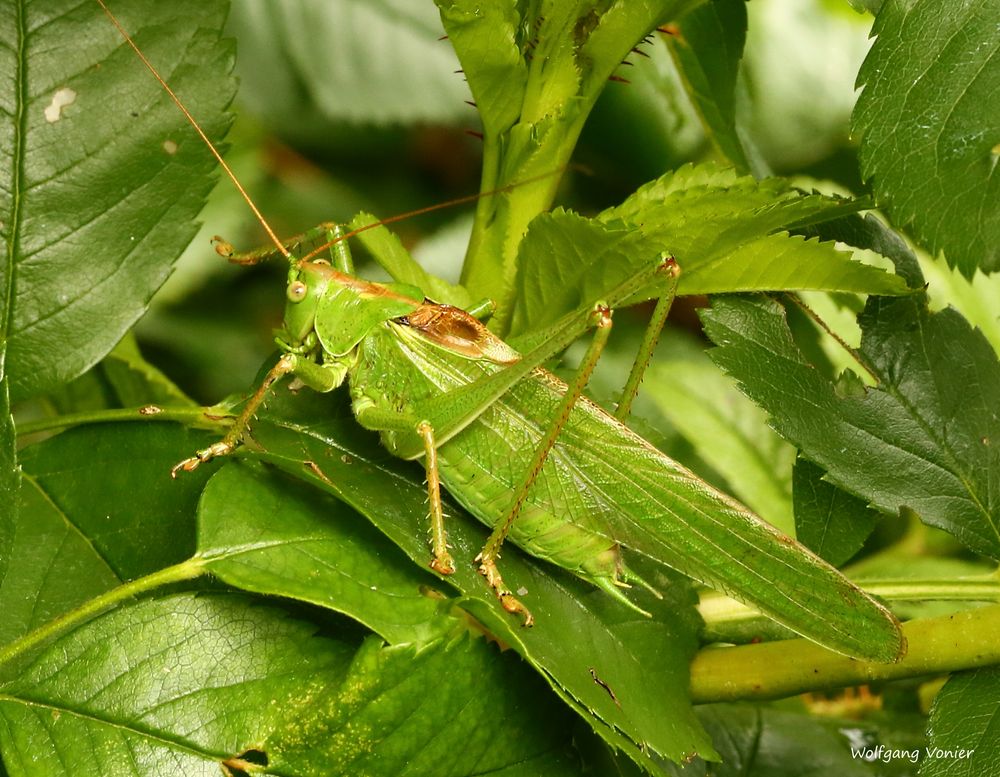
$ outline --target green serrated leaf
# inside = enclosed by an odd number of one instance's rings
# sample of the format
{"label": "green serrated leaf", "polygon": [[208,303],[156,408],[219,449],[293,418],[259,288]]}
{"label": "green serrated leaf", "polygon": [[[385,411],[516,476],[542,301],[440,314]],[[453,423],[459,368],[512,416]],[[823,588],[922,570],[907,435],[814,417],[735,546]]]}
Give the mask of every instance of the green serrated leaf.
{"label": "green serrated leaf", "polygon": [[294,133],[294,123],[311,110],[318,110],[328,122],[376,124],[431,122],[458,123],[473,115],[465,103],[470,91],[456,71],[460,66],[448,43],[441,40],[444,32],[432,5],[398,0],[370,3],[353,0],[290,0],[280,3],[258,0],[234,4],[231,28],[241,41],[241,50],[253,53],[240,59],[238,71],[252,110]]}
{"label": "green serrated leaf", "polygon": [[806,456],[826,470],[829,481],[861,497],[883,512],[895,513],[904,506],[915,510],[924,522],[948,530],[975,551],[1000,558],[1000,504],[991,483],[1000,466],[1000,454],[993,442],[1000,438],[1000,422],[993,409],[1000,404],[1000,363],[986,340],[952,309],[931,315],[921,294],[899,299],[871,298],[861,320],[864,336],[859,356],[878,383],[877,388],[844,393],[809,365],[793,341],[781,307],[773,299],[720,299],[702,316],[708,334],[718,346],[712,357],[741,383],[742,390],[770,413],[774,427]]}
{"label": "green serrated leaf", "polygon": [[[12,250],[5,297],[10,301],[7,364],[14,400],[50,389],[78,375],[104,356],[142,312],[195,231],[194,219],[214,179],[216,163],[175,106],[96,5],[60,1],[18,5],[19,12],[4,15],[1,30],[10,72],[20,85],[10,93],[19,101],[7,115],[7,135],[21,122],[0,200],[4,241]],[[232,97],[232,46],[218,38],[226,3],[187,0],[181,5],[142,0],[120,8],[122,24],[134,34],[138,44],[200,116],[209,135],[219,139],[229,122],[223,110]]]}
{"label": "green serrated leaf", "polygon": [[233,596],[181,594],[124,607],[83,626],[54,643],[20,678],[0,688],[0,749],[7,764],[24,777],[70,775],[218,775],[221,770],[255,772],[265,764],[269,773],[313,776],[372,774],[511,774],[516,765],[538,773],[564,775],[577,773],[570,749],[568,716],[526,671],[483,640],[461,634],[428,647],[384,647],[377,638],[357,644],[316,635],[316,625],[291,619],[283,611]]}
{"label": "green serrated leaf", "polygon": [[930,715],[928,726],[928,745],[919,772],[920,777],[976,777],[997,772],[1000,768],[1000,735],[996,723],[1000,714],[1000,668],[990,667],[954,674],[936,696]]}
{"label": "green serrated leaf", "polygon": [[[863,207],[863,203],[798,192],[782,179],[755,180],[709,164],[697,167],[687,166],[646,185],[620,205],[591,220],[560,209],[537,217],[520,245],[516,286],[518,292],[511,319],[511,331],[515,336],[547,326],[566,313],[607,299],[611,289],[626,279],[651,273],[666,253],[674,257],[681,268],[679,295],[756,290],[817,289],[892,294],[906,293],[904,280],[871,266],[852,261],[849,254],[836,250],[833,244],[790,234],[785,230],[805,228]],[[630,302],[652,297],[659,292],[652,286]]]}
{"label": "green serrated leaf", "polygon": [[[604,292],[627,278],[637,262],[639,237],[634,231],[604,225],[571,212],[559,209],[536,218],[522,242],[518,261],[520,268],[517,279],[518,292],[511,321],[510,336],[516,336],[553,324],[569,311],[587,308],[605,297]],[[655,267],[656,256],[643,263],[646,268]]]}
{"label": "green serrated leaf", "polygon": [[368,626],[392,644],[426,641],[440,629],[431,624],[441,603],[424,591],[441,586],[430,573],[417,569],[401,551],[347,506],[298,481],[271,471],[254,470],[235,463],[218,472],[208,483],[199,505],[198,555],[208,561],[208,570],[229,584],[253,592],[291,597],[343,612]]}
{"label": "green serrated leaf", "polygon": [[749,172],[750,166],[736,124],[736,80],[745,42],[747,26],[747,13],[745,0],[717,0],[699,6],[678,20],[679,35],[668,37],[667,42],[679,68],[690,96],[713,143],[721,154],[742,172]]}
{"label": "green serrated leaf", "polygon": [[825,480],[823,469],[803,458],[798,458],[793,469],[793,496],[795,524],[798,539],[821,557],[837,567],[849,560],[859,550],[878,522],[879,516],[866,505],[865,501],[845,492]]}
{"label": "green serrated leaf", "polygon": [[858,76],[858,83],[864,86],[853,117],[853,129],[862,135],[860,159],[864,175],[871,179],[878,203],[888,208],[899,225],[911,224],[918,238],[934,252],[943,251],[949,263],[970,278],[977,267],[989,273],[1000,269],[1000,179],[995,175],[1000,141],[1000,114],[995,109],[995,96],[1000,87],[1000,42],[996,28],[997,10],[995,0],[969,0],[949,7],[949,12],[942,15],[940,4],[929,0],[886,0],[879,10],[873,31],[878,37]]}

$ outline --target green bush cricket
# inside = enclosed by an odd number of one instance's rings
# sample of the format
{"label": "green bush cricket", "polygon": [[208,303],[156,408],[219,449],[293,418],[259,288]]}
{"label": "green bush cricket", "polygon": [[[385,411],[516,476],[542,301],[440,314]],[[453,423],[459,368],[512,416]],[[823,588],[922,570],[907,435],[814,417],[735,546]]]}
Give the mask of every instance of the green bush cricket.
{"label": "green bush cricket", "polygon": [[[249,400],[224,439],[176,465],[174,474],[236,450],[267,393],[286,375],[315,391],[331,391],[347,381],[357,421],[378,433],[390,452],[405,459],[423,459],[428,482],[433,570],[448,575],[456,564],[448,549],[440,491],[441,484],[462,506],[493,529],[475,563],[506,609],[532,624],[530,610],[506,587],[496,563],[508,535],[524,551],[568,569],[634,608],[623,589],[643,581],[625,564],[622,547],[650,556],[699,581],[747,603],[808,638],[850,655],[891,662],[904,648],[894,616],[831,567],[660,452],[622,424],[674,294],[679,268],[668,255],[653,258],[648,269],[549,329],[540,343],[522,355],[490,332],[475,316],[489,307],[468,311],[432,302],[414,285],[372,283],[356,277],[345,239],[353,234],[325,224],[303,237],[327,236],[331,260],[295,256],[290,249],[301,240],[279,241],[217,151],[172,91],[119,25],[119,30],[196,128],[257,215],[276,248],[239,255],[221,240],[216,248],[234,262],[249,264],[280,253],[289,263],[284,324],[275,337],[282,356]],[[663,294],[615,418],[581,396],[610,330],[611,310],[656,281]],[[592,326],[595,338],[569,386],[540,367]],[[764,561],[784,566],[796,581],[795,590],[782,590],[756,568]]]}

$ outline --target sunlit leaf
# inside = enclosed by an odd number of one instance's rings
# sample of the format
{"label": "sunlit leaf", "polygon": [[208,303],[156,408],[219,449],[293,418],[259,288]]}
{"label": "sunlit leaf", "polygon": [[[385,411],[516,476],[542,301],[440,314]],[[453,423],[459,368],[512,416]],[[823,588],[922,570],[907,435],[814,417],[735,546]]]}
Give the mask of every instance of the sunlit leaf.
{"label": "sunlit leaf", "polygon": [[[21,72],[22,88],[11,91],[2,131],[13,154],[0,187],[0,212],[17,214],[15,220],[3,219],[2,230],[14,269],[5,275],[5,298],[11,302],[6,363],[13,398],[25,398],[77,376],[104,356],[143,312],[151,296],[169,275],[171,266],[195,233],[195,218],[214,180],[216,163],[177,108],[96,5],[64,1],[24,5],[25,19],[5,13],[0,30],[9,72]],[[232,96],[232,46],[218,39],[226,4],[217,0],[166,4],[142,0],[118,8],[123,26],[201,118],[209,135],[219,139],[229,122],[224,110]]]}
{"label": "sunlit leaf", "polygon": [[[230,595],[181,595],[147,601],[114,611],[61,638],[17,679],[0,688],[0,751],[15,774],[35,777],[173,774],[204,775],[251,773],[266,765],[268,773],[324,776],[372,773],[502,774],[516,765],[546,774],[577,774],[570,752],[567,715],[511,655],[504,661],[496,647],[475,636],[457,634],[430,647],[384,647],[376,637],[357,643],[318,634],[316,624],[294,620],[280,610]],[[489,725],[498,715],[504,726]]]}

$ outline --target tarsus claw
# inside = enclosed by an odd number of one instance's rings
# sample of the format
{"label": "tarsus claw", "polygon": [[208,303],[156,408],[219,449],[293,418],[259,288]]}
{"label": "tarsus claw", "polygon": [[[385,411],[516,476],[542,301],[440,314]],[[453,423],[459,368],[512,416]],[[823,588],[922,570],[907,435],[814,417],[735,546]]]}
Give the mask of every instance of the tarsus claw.
{"label": "tarsus claw", "polygon": [[443,575],[450,575],[454,573],[456,569],[454,561],[449,553],[445,553],[443,556],[435,557],[430,563],[430,567],[435,571]]}
{"label": "tarsus claw", "polygon": [[188,472],[192,471],[198,467],[202,460],[197,457],[191,457],[180,462],[171,469],[171,478],[176,479],[178,472],[181,470]]}
{"label": "tarsus claw", "polygon": [[483,560],[482,554],[475,559],[479,564],[478,571],[485,577],[488,584],[495,592],[505,610],[511,614],[520,615],[523,619],[523,627],[531,627],[534,623],[534,619],[531,613],[505,586],[494,560]]}

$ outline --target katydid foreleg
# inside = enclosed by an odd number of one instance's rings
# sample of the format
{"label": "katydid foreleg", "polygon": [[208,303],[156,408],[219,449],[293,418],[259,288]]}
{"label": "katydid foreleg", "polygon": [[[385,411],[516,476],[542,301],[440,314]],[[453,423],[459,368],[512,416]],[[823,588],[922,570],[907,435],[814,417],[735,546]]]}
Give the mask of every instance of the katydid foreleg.
{"label": "katydid foreleg", "polygon": [[318,392],[328,392],[342,384],[346,373],[346,368],[338,362],[323,364],[314,363],[300,353],[286,352],[272,368],[247,402],[223,439],[205,449],[197,451],[196,455],[180,462],[171,469],[171,476],[176,478],[178,471],[194,471],[200,464],[231,453],[242,443],[257,412],[276,383],[291,373],[304,385]]}
{"label": "katydid foreleg", "polygon": [[[280,245],[287,251],[294,253],[305,244],[312,244],[322,239],[329,246],[333,265],[338,271],[353,275],[354,269],[350,254],[343,239],[345,233],[342,226],[333,222],[323,222],[315,227],[281,242]],[[217,253],[231,263],[243,266],[249,266],[281,256],[276,247],[269,245],[246,251],[237,251],[233,245],[216,235],[211,239]]]}
{"label": "katydid foreleg", "polygon": [[275,383],[294,369],[294,354],[284,354],[270,371],[255,392],[249,399],[241,412],[223,439],[202,450],[197,451],[195,456],[183,460],[172,468],[171,475],[175,479],[179,471],[192,471],[200,465],[214,458],[230,454],[241,442],[253,417]]}

